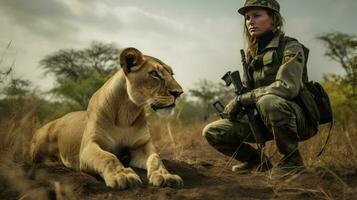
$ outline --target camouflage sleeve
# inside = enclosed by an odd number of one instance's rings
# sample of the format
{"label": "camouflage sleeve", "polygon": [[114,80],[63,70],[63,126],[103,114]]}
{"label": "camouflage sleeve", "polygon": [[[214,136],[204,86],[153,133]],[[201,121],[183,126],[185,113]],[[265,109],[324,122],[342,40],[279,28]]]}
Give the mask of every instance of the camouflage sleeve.
{"label": "camouflage sleeve", "polygon": [[229,101],[229,102],[225,107],[223,113],[229,114],[236,104],[237,102],[237,96],[234,97],[234,98]]}
{"label": "camouflage sleeve", "polygon": [[304,68],[304,64],[305,60],[302,46],[296,41],[289,41],[286,45],[283,54],[283,59],[282,64],[279,69],[277,73],[275,81],[269,85],[264,87],[257,88],[252,91],[242,95],[241,99],[241,103],[244,105],[255,103],[263,96],[269,94],[273,94],[281,97],[287,99],[292,99],[298,95],[299,91],[302,86],[302,77]]}

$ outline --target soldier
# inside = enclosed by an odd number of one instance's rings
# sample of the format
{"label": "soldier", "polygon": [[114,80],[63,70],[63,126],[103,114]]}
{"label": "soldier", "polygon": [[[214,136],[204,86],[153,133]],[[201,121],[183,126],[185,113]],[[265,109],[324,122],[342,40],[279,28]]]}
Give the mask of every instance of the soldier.
{"label": "soldier", "polygon": [[[282,30],[283,24],[283,20],[280,14],[280,4],[275,0],[246,0],[245,5],[237,11],[245,18],[244,32],[247,45],[246,55],[249,66],[249,72],[253,80],[254,89],[252,91],[236,97],[227,105],[224,112],[228,114],[228,118],[215,121],[207,125],[203,131],[203,136],[207,139],[208,143],[221,152],[229,156],[235,155],[235,158],[242,163],[232,167],[232,171],[250,170],[255,169],[261,162],[262,157],[252,145],[248,144],[255,142],[246,117],[241,118],[237,112],[239,106],[243,106],[255,104],[258,113],[265,126],[263,129],[266,140],[275,140],[279,152],[284,156],[277,166],[277,169],[296,169],[304,166],[303,161],[298,148],[298,142],[306,139],[316,134],[318,127],[316,120],[311,121],[306,115],[306,111],[295,101],[304,84],[307,80],[306,65],[307,55],[305,51],[304,46],[295,39],[285,36]],[[243,82],[247,82],[247,77],[243,77]],[[270,168],[270,162],[267,166]]]}

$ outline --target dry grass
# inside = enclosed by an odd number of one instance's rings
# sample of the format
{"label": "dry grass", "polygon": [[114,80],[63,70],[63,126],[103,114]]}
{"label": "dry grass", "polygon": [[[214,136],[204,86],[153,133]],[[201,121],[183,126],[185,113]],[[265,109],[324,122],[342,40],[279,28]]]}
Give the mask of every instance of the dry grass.
{"label": "dry grass", "polygon": [[[288,191],[296,193],[308,193],[314,197],[314,195],[320,199],[334,199],[334,195],[323,186],[312,189],[311,185],[321,185],[317,182],[325,180],[327,176],[335,181],[333,187],[337,187],[344,191],[344,194],[357,194],[354,188],[351,188],[341,176],[357,169],[357,125],[351,122],[349,127],[342,127],[337,123],[331,133],[330,141],[326,148],[324,153],[319,157],[316,156],[320,149],[328,134],[328,127],[321,127],[319,134],[310,140],[300,144],[300,149],[304,158],[305,164],[309,167],[307,173],[311,173],[312,180],[305,180],[307,177],[296,175],[287,179],[278,181],[272,180],[268,182],[277,194]],[[0,184],[0,188],[10,186],[16,193],[16,198],[27,199],[48,199],[55,194],[57,199],[76,199],[71,193],[70,186],[63,187],[60,183],[55,181],[49,182],[48,175],[44,172],[39,171],[34,174],[30,174],[29,170],[28,159],[29,145],[34,131],[39,125],[36,119],[35,114],[37,107],[37,102],[29,100],[27,104],[21,110],[9,120],[0,122],[0,136],[2,139],[0,142],[0,179],[4,180],[6,184]],[[156,119],[150,121],[149,127],[156,146],[162,156],[167,159],[182,161],[194,166],[198,166],[208,164],[212,164],[229,168],[231,164],[230,159],[220,154],[207,144],[201,134],[202,129],[208,123],[198,122],[182,122],[174,119],[170,120]],[[274,142],[268,142],[267,153],[271,155],[276,151]],[[274,159],[279,160],[279,154],[275,154]],[[312,182],[307,186],[305,182]],[[314,169],[320,169],[317,173]],[[205,157],[205,155],[210,155],[210,157]],[[38,183],[46,183],[45,185]]]}
{"label": "dry grass", "polygon": [[[329,132],[329,125],[321,126],[318,134],[309,140],[304,142],[300,143],[300,150],[304,159],[307,169],[299,173],[293,175],[287,176],[283,179],[273,179],[271,172],[265,175],[267,180],[266,184],[273,189],[274,193],[278,196],[285,195],[303,195],[308,194],[309,198],[316,199],[350,199],[357,196],[357,190],[355,186],[347,183],[349,174],[353,174],[355,180],[357,165],[357,125],[351,122],[349,127],[344,128],[337,123],[332,130],[330,139],[322,155],[318,157],[317,156],[325,141]],[[159,149],[162,156],[171,159],[182,161],[197,166],[204,164],[207,160],[212,159],[213,148],[209,146],[200,133],[207,123],[199,122],[186,123],[173,121],[162,120],[160,121],[153,121],[150,125],[151,134],[155,139],[157,148]],[[220,158],[213,161],[215,165],[222,166],[222,171],[229,169],[236,162],[231,159],[223,156],[218,153],[215,156]],[[267,145],[266,152],[269,156],[273,155],[272,160],[275,164],[282,158],[277,152],[276,147],[274,142],[270,141]],[[171,137],[166,136],[171,133]],[[222,175],[220,173],[213,175]],[[170,127],[170,132],[167,128]],[[206,157],[204,155],[211,155]]]}
{"label": "dry grass", "polygon": [[[58,199],[62,199],[63,196],[69,197],[73,199],[72,195],[65,194],[71,191],[67,186],[62,188],[59,182],[49,182],[46,172],[38,170],[34,173],[29,169],[30,164],[29,157],[29,150],[33,132],[40,126],[35,115],[38,105],[37,99],[28,99],[26,104],[11,118],[9,120],[0,122],[0,136],[2,139],[0,142],[0,177],[4,182],[0,182],[0,190],[6,190],[6,187],[11,186],[11,193],[16,193],[16,197],[20,199],[37,199],[42,200],[53,199],[54,195]],[[4,198],[11,198],[7,196]]]}
{"label": "dry grass", "polygon": [[[322,125],[316,136],[304,142],[301,142],[299,148],[303,156],[305,165],[312,167],[322,167],[339,170],[356,169],[357,167],[357,125],[351,122],[349,127],[344,128],[338,123],[336,123],[331,131],[331,135],[329,141],[324,150],[321,156],[317,156],[326,140],[329,130],[329,125]],[[169,154],[172,159],[184,161],[190,163],[195,162],[194,151],[201,149],[198,147],[207,147],[207,143],[201,134],[201,131],[208,122],[184,122],[173,120],[161,120],[159,119],[150,123],[150,129],[158,148],[160,149],[161,153]],[[281,158],[277,152],[275,144],[273,141],[269,141],[266,148],[266,152],[269,156],[273,155],[273,161],[277,161]]]}
{"label": "dry grass", "polygon": [[169,154],[169,159],[184,161],[189,163],[194,162],[195,159],[194,156],[188,156],[193,153],[192,148],[196,149],[197,147],[205,145],[205,141],[203,139],[201,135],[201,131],[204,125],[205,124],[196,122],[187,124],[179,121],[175,121],[163,120],[158,119],[158,120],[151,122],[149,126],[151,134],[159,152],[165,154]]}

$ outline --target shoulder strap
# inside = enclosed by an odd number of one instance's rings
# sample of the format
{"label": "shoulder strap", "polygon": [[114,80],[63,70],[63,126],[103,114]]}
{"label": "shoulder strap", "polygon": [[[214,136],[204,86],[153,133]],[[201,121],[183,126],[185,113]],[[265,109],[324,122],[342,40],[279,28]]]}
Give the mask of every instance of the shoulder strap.
{"label": "shoulder strap", "polygon": [[308,82],[309,78],[308,80],[307,65],[309,53],[309,49],[298,41],[297,39],[291,37],[285,36],[283,36],[280,41],[281,46],[282,47],[278,48],[277,54],[279,59],[282,64],[283,60],[283,56],[285,49],[287,43],[291,41],[295,41],[299,43],[302,46],[304,54],[305,61],[304,65],[303,76],[303,82]]}
{"label": "shoulder strap", "polygon": [[282,63],[283,59],[283,55],[285,48],[286,45],[288,41],[288,37],[287,36],[283,36],[280,40],[279,44],[280,48],[279,47],[277,53],[279,61]]}

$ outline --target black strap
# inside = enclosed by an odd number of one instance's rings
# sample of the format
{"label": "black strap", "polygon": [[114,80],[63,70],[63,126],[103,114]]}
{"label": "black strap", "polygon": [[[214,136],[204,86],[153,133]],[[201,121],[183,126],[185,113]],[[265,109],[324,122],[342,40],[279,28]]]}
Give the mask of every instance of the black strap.
{"label": "black strap", "polygon": [[332,134],[330,134],[334,124],[333,122],[334,121],[330,122],[329,132],[325,142],[322,148],[318,154],[317,155],[318,158],[323,152],[330,138],[330,135]]}

